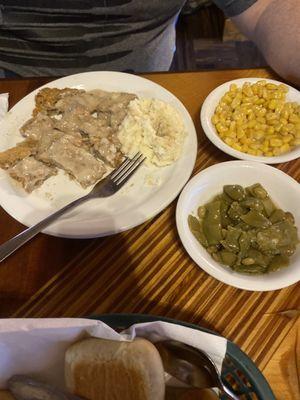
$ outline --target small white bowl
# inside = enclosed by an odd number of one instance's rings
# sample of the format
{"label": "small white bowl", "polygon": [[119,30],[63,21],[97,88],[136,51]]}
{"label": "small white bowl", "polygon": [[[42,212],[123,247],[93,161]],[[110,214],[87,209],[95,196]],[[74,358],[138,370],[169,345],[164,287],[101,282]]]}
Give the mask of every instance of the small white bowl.
{"label": "small white bowl", "polygon": [[[246,82],[254,83],[260,80],[265,80],[276,85],[283,83],[275,80],[261,78],[241,78],[243,79],[238,79],[227,82],[214,89],[206,98],[202,106],[200,114],[201,124],[204,131],[209,140],[217,147],[224,152],[236,158],[244,160],[256,161],[268,164],[273,164],[290,161],[300,157],[300,146],[295,147],[293,150],[278,156],[271,157],[259,156],[255,156],[235,150],[224,142],[219,136],[211,120],[217,106],[221,98],[229,89],[231,84],[235,83],[239,88]],[[286,97],[287,101],[298,102],[300,105],[300,92],[291,86],[285,84],[289,89]]]}
{"label": "small white bowl", "polygon": [[276,290],[294,284],[300,280],[300,243],[294,255],[290,259],[290,265],[278,271],[262,275],[248,275],[235,272],[228,267],[213,260],[208,252],[200,245],[191,232],[188,225],[188,216],[197,212],[198,207],[208,202],[216,195],[222,192],[224,184],[239,184],[245,187],[257,183],[261,183],[277,206],[285,211],[289,211],[294,215],[296,226],[300,235],[300,186],[293,178],[276,168],[256,162],[242,161],[230,161],[211,166],[194,176],[185,187],[178,200],[176,212],[176,223],[180,238],[187,252],[199,267],[218,280],[235,287],[253,291],[263,291]]}

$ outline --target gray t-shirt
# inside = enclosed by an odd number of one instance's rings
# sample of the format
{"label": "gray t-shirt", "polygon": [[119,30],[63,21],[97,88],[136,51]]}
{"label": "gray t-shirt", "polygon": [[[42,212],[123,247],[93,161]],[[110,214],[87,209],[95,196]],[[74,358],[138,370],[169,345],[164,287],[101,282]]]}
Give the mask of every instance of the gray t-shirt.
{"label": "gray t-shirt", "polygon": [[[23,76],[57,76],[86,71],[101,70],[109,70],[143,72],[169,70],[175,49],[175,26],[178,15],[186,0],[5,0],[0,2],[1,19],[0,26],[0,68],[8,70]],[[239,14],[257,0],[216,0],[217,5],[230,15]]]}

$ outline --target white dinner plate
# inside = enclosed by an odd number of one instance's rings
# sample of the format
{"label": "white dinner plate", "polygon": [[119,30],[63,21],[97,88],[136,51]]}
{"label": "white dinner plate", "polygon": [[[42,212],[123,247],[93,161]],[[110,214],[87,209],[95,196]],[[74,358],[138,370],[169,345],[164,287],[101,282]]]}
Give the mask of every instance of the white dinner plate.
{"label": "white dinner plate", "polygon": [[[211,120],[212,117],[219,102],[222,97],[230,88],[230,84],[235,84],[240,88],[244,83],[248,82],[252,84],[260,80],[264,80],[270,83],[273,83],[277,85],[282,84],[282,82],[270,79],[262,78],[240,78],[225,83],[219,86],[210,93],[206,98],[201,108],[200,117],[202,127],[209,140],[217,147],[224,152],[238,159],[253,161],[256,161],[268,164],[275,164],[290,161],[300,157],[300,145],[285,153],[278,156],[269,157],[263,156],[256,156],[241,152],[227,145],[219,136]],[[286,101],[291,102],[296,102],[300,104],[300,92],[296,89],[286,84],[284,84],[289,90],[286,96]]]}
{"label": "white dinner plate", "polygon": [[[110,235],[137,226],[157,214],[171,203],[176,197],[192,173],[196,158],[197,150],[197,136],[193,122],[188,112],[182,103],[171,93],[159,85],[141,77],[125,73],[101,71],[102,72],[88,72],[65,77],[52,82],[42,87],[54,87],[61,88],[70,87],[88,90],[99,89],[110,91],[122,91],[134,93],[141,97],[150,97],[162,100],[176,108],[183,118],[187,133],[181,157],[177,162],[167,167],[158,168],[142,166],[124,188],[112,197],[104,199],[94,199],[80,206],[44,230],[45,233],[56,236],[75,238],[89,238]],[[0,170],[0,202],[2,207],[14,218],[26,226],[31,226],[49,215],[63,206],[88,192],[80,187],[76,182],[72,181],[62,172],[55,176],[50,178],[39,188],[29,195],[24,192],[8,175],[5,171]],[[1,122],[0,151],[10,148],[23,139],[19,132],[19,128],[31,115],[34,105],[34,98],[40,88],[25,97],[12,108]]]}
{"label": "white dinner plate", "polygon": [[189,214],[196,215],[198,207],[205,204],[222,191],[225,184],[238,184],[244,187],[257,183],[261,183],[277,206],[285,211],[290,211],[294,216],[299,236],[300,234],[300,186],[293,178],[276,168],[256,162],[244,161],[230,161],[211,166],[200,172],[192,178],[182,191],[177,204],[176,217],[177,228],[181,240],[186,250],[190,256],[202,269],[215,278],[227,284],[238,288],[255,291],[266,291],[279,289],[300,281],[300,244],[290,260],[290,265],[278,271],[262,275],[249,275],[238,273],[226,266],[214,261],[205,248],[201,246],[189,229],[188,218]]}

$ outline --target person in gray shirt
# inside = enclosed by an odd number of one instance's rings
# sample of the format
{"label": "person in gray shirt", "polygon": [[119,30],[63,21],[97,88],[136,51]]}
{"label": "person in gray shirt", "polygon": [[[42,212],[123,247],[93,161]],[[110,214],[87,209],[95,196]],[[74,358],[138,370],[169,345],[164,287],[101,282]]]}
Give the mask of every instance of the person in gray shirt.
{"label": "person in gray shirt", "polygon": [[[169,70],[175,49],[175,27],[178,15],[186,0],[4,0],[0,1],[1,24],[0,29],[0,68],[8,74],[13,73],[23,76],[61,76],[85,71],[104,70],[143,72]],[[295,82],[300,82],[300,0],[215,0],[216,4],[230,17],[246,35],[256,42],[269,64],[282,76]]]}

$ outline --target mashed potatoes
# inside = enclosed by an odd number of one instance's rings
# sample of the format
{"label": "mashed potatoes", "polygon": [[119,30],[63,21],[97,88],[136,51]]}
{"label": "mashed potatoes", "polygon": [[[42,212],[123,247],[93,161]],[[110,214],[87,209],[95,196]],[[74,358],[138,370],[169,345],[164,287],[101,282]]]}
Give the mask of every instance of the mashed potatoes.
{"label": "mashed potatoes", "polygon": [[177,160],[181,154],[186,133],[182,119],[177,110],[168,104],[160,100],[154,99],[136,99],[130,102],[126,116],[121,125],[118,132],[118,136],[122,146],[122,152],[130,157],[134,155],[139,151],[147,157],[147,164],[153,164],[157,166],[165,166],[170,164]]}

